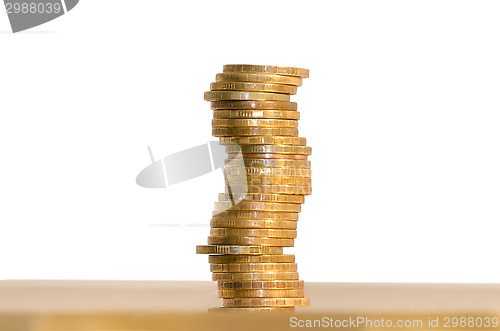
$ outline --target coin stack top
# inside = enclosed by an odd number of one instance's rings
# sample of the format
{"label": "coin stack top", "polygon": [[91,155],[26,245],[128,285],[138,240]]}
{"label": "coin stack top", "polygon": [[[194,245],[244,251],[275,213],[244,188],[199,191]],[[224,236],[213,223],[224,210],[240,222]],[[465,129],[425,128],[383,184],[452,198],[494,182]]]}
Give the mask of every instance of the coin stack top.
{"label": "coin stack top", "polygon": [[225,147],[228,156],[224,165],[226,192],[219,195],[213,214],[208,245],[197,246],[197,254],[208,254],[213,281],[218,281],[219,297],[223,298],[223,310],[235,309],[253,311],[280,310],[309,305],[309,299],[304,298],[304,283],[299,278],[295,255],[283,255],[283,247],[292,247],[297,236],[297,220],[305,195],[311,194],[311,172],[308,158],[312,149],[306,145],[306,139],[298,136],[298,122],[300,115],[295,102],[290,101],[290,96],[297,93],[297,87],[302,86],[302,79],[309,77],[309,70],[300,68],[259,65],[224,65],[223,72],[216,75],[216,81],[210,84],[210,91],[205,93],[205,100],[210,101],[213,112],[212,132]]}

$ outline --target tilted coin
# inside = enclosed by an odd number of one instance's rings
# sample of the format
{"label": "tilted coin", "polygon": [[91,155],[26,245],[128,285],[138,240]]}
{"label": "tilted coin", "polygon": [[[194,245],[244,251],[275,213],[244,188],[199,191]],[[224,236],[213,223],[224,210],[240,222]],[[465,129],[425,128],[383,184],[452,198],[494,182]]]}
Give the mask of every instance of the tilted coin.
{"label": "tilted coin", "polygon": [[266,119],[212,119],[212,125],[214,128],[221,127],[275,127],[298,128],[298,120]]}
{"label": "tilted coin", "polygon": [[219,101],[212,101],[210,104],[211,109],[216,110],[233,110],[240,109],[257,110],[261,109],[266,110],[286,110],[297,111],[297,102],[279,101],[251,101],[229,100],[221,100]]}
{"label": "tilted coin", "polygon": [[251,65],[235,64],[230,65],[223,65],[223,72],[241,72],[254,73],[271,74],[291,76],[295,76],[305,78],[309,78],[309,70],[307,69],[292,67],[286,67],[263,65]]}
{"label": "tilted coin", "polygon": [[221,137],[219,142],[223,145],[229,143],[235,143],[241,145],[285,145],[306,146],[306,138],[301,137],[279,136],[247,136],[245,137]]}
{"label": "tilted coin", "polygon": [[236,72],[230,72],[228,73],[220,73],[216,75],[216,81],[235,82],[248,82],[271,83],[298,86],[302,86],[302,78],[298,77],[278,75],[266,74],[240,73]]}
{"label": "tilted coin", "polygon": [[273,93],[259,92],[251,92],[229,91],[211,91],[205,92],[204,97],[206,101],[229,100],[244,100],[267,101],[290,101],[290,95],[286,94]]}
{"label": "tilted coin", "polygon": [[266,306],[273,307],[288,307],[307,306],[310,304],[310,300],[307,298],[235,298],[229,299],[223,299],[223,307],[262,307]]}
{"label": "tilted coin", "polygon": [[294,280],[296,281],[290,280],[292,281],[230,281],[218,282],[218,289],[293,289],[304,288],[304,281],[300,280]]}
{"label": "tilted coin", "polygon": [[210,264],[210,272],[297,272],[297,263],[228,263],[226,264]]}
{"label": "tilted coin", "polygon": [[219,297],[222,298],[304,298],[304,289],[240,289],[236,290],[230,289],[219,289]]}
{"label": "tilted coin", "polygon": [[284,272],[274,273],[276,272],[264,273],[260,272],[258,273],[212,273],[212,280],[215,281],[263,281],[286,280],[299,280],[299,272]]}
{"label": "tilted coin", "polygon": [[251,245],[266,246],[289,247],[294,247],[294,239],[284,238],[278,238],[256,237],[230,237],[212,236],[208,236],[208,245]]}
{"label": "tilted coin", "polygon": [[282,127],[213,127],[212,130],[212,135],[216,137],[223,136],[244,136],[265,135],[269,135],[298,136],[298,128]]}
{"label": "tilted coin", "polygon": [[279,229],[291,229],[293,230],[297,228],[297,221],[270,220],[256,219],[255,220],[251,219],[226,218],[224,219],[212,219],[210,222],[211,227],[215,227],[219,228],[223,227],[234,228],[246,228]]}
{"label": "tilted coin", "polygon": [[297,212],[297,213],[301,211],[301,204],[289,203],[263,202],[241,201],[236,203],[229,201],[219,201],[215,203],[215,211],[220,212],[228,210],[260,210],[264,211],[285,212]]}
{"label": "tilted coin", "polygon": [[197,254],[283,254],[283,247],[258,246],[250,246],[228,245],[200,245],[196,246],[196,250]]}
{"label": "tilted coin", "polygon": [[299,196],[278,194],[249,193],[233,193],[235,194],[220,193],[218,197],[220,201],[264,201],[268,202],[291,203],[298,203],[302,204],[305,200],[303,196]]}
{"label": "tilted coin", "polygon": [[231,119],[239,119],[254,118],[259,119],[263,118],[272,119],[281,119],[296,120],[300,119],[300,113],[297,111],[275,110],[213,110],[213,117],[216,119],[222,118]]}
{"label": "tilted coin", "polygon": [[296,94],[297,90],[297,87],[289,85],[279,84],[262,83],[242,82],[226,82],[220,81],[211,83],[210,88],[213,91],[222,91],[226,90],[239,91],[244,91],[267,92],[275,93],[292,94]]}
{"label": "tilted coin", "polygon": [[240,236],[245,237],[249,236],[254,237],[266,237],[289,238],[296,238],[297,234],[297,230],[291,230],[269,229],[252,229],[230,228],[210,228],[210,236]]}
{"label": "tilted coin", "polygon": [[[287,255],[279,254],[273,255],[209,255],[209,263],[291,263],[295,262],[295,255],[285,254]],[[230,287],[226,284],[227,287],[223,288],[238,288],[236,287]],[[243,287],[246,288],[254,288],[252,287]]]}
{"label": "tilted coin", "polygon": [[[307,160],[279,159],[260,159],[246,158],[242,158],[243,161],[246,167],[290,167],[305,168],[310,169],[311,165],[311,162]],[[230,162],[233,160],[225,160],[225,167],[233,167],[242,168],[239,162]]]}
{"label": "tilted coin", "polygon": [[249,219],[264,219],[283,220],[287,220],[298,221],[298,212],[278,212],[260,211],[232,210],[221,212],[213,216],[214,219],[219,218],[226,218]]}
{"label": "tilted coin", "polygon": [[305,146],[278,145],[252,145],[236,146],[232,145],[226,147],[226,153],[237,153],[241,151],[243,153],[263,153],[286,154],[299,154],[310,155],[312,151],[311,147]]}
{"label": "tilted coin", "polygon": [[253,176],[282,176],[305,177],[311,177],[311,169],[304,168],[288,167],[277,168],[267,167],[244,168],[242,167],[225,167],[224,172],[226,176],[243,176],[245,175],[250,177]]}

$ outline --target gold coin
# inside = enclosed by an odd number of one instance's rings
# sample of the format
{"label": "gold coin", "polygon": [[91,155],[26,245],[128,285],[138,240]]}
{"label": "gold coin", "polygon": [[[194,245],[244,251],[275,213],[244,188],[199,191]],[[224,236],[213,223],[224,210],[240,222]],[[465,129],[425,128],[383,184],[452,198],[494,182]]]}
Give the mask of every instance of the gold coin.
{"label": "gold coin", "polygon": [[199,254],[267,254],[283,254],[283,247],[258,246],[249,246],[227,245],[200,245],[196,247],[196,253]]}
{"label": "gold coin", "polygon": [[284,185],[264,185],[258,184],[260,185],[248,185],[240,186],[236,185],[231,187],[231,193],[242,193],[246,192],[251,193],[274,193],[278,194],[309,195],[312,193],[312,186]]}
{"label": "gold coin", "polygon": [[220,81],[211,83],[210,87],[212,91],[223,91],[227,90],[236,91],[245,91],[266,92],[275,93],[292,94],[296,94],[297,90],[297,87],[289,85],[277,84],[262,83],[242,82],[224,82]]}
{"label": "gold coin", "polygon": [[211,109],[216,110],[229,110],[242,109],[257,110],[261,109],[270,110],[284,110],[297,111],[297,103],[293,102],[281,101],[244,101],[224,100],[219,101],[212,101],[210,104]]}
{"label": "gold coin", "polygon": [[[261,159],[243,158],[243,162],[247,168],[254,167],[289,167],[306,168],[310,170],[311,162],[307,160],[275,159]],[[237,162],[232,162],[232,160],[225,160],[225,167],[229,168],[234,167],[242,168],[240,164],[236,164]]]}
{"label": "gold coin", "polygon": [[210,264],[210,272],[235,272],[239,273],[244,272],[297,272],[297,263],[229,263],[227,264]]}
{"label": "gold coin", "polygon": [[304,298],[304,289],[241,289],[235,290],[231,289],[227,290],[223,289],[219,291],[219,297],[222,298]]}
{"label": "gold coin", "polygon": [[269,168],[265,167],[249,168],[226,167],[224,170],[226,176],[245,176],[245,175],[249,177],[254,176],[281,176],[304,177],[311,177],[311,169],[290,167],[286,168]]}
{"label": "gold coin", "polygon": [[217,119],[219,118],[236,119],[256,118],[258,119],[262,118],[275,119],[279,119],[296,120],[300,119],[300,114],[298,111],[276,110],[213,110],[213,117]]}
{"label": "gold coin", "polygon": [[245,153],[241,154],[237,153],[228,153],[229,160],[230,159],[246,159],[244,158],[251,159],[279,159],[302,160],[307,160],[308,156],[309,155],[289,154],[282,154],[260,153]]}
{"label": "gold coin", "polygon": [[271,194],[247,193],[236,193],[232,194],[220,193],[219,198],[220,201],[261,201],[268,202],[291,203],[298,203],[303,204],[305,200],[303,196],[299,195],[293,196],[295,195]]}
{"label": "gold coin", "polygon": [[239,73],[240,72],[232,72],[228,73],[220,73],[216,75],[216,81],[235,82],[248,82],[265,83],[286,84],[284,85],[301,86],[302,84],[302,78],[298,77],[290,76],[277,75],[267,74]]}
{"label": "gold coin", "polygon": [[[279,254],[277,255],[209,255],[209,263],[218,263],[216,264],[225,263],[295,263],[295,255],[287,255]],[[223,288],[235,288],[233,287],[228,287],[228,286]],[[246,288],[254,288],[252,287],[243,287]]]}
{"label": "gold coin", "polygon": [[304,281],[300,280],[296,280],[294,281],[232,281],[218,282],[218,289],[231,289],[235,290],[240,289],[304,289]]}
{"label": "gold coin", "polygon": [[214,308],[209,308],[208,311],[210,313],[234,313],[238,314],[238,313],[242,314],[253,313],[273,313],[271,314],[284,313],[289,314],[295,312],[295,307],[284,307],[280,308],[268,307],[240,307],[242,308],[234,307],[216,307]]}
{"label": "gold coin", "polygon": [[306,138],[301,137],[279,136],[248,136],[246,137],[221,137],[220,142],[222,145],[231,143],[235,143],[241,145],[285,145],[306,146]]}
{"label": "gold coin", "polygon": [[223,65],[223,72],[241,72],[263,74],[272,74],[290,76],[295,76],[305,78],[309,78],[309,70],[307,69],[291,67],[284,67],[264,65],[250,65],[235,64],[231,65]]}
{"label": "gold coin", "polygon": [[226,147],[226,153],[239,153],[240,151],[243,153],[263,153],[286,154],[298,154],[311,155],[312,150],[311,147],[305,146],[280,145],[252,145],[236,146],[232,145]]}
{"label": "gold coin", "polygon": [[307,177],[278,176],[274,177],[260,176],[247,176],[246,178],[241,176],[226,176],[227,181],[232,185],[238,185],[245,182],[249,185],[287,185],[300,186],[311,185],[311,178]]}
{"label": "gold coin", "polygon": [[215,281],[263,281],[286,280],[299,280],[299,272],[282,272],[276,273],[272,272],[270,273],[212,273],[212,280]]}
{"label": "gold coin", "polygon": [[266,119],[212,119],[212,127],[275,127],[298,128],[298,120]]}
{"label": "gold coin", "polygon": [[307,298],[232,298],[223,299],[223,306],[226,307],[286,307],[307,306],[310,304],[310,300]]}
{"label": "gold coin", "polygon": [[208,236],[208,245],[249,245],[266,246],[289,247],[294,247],[294,239],[284,238],[278,238],[256,237],[224,237]]}
{"label": "gold coin", "polygon": [[228,211],[221,212],[213,215],[213,219],[218,218],[255,219],[264,219],[283,220],[287,220],[298,221],[298,212],[280,212],[258,211],[232,210]]}
{"label": "gold coin", "polygon": [[278,127],[223,127],[219,128],[215,126],[212,130],[212,134],[214,137],[225,136],[246,136],[265,135],[269,135],[298,136],[298,128]]}
{"label": "gold coin", "polygon": [[215,227],[219,228],[223,227],[232,228],[251,228],[274,229],[291,229],[293,230],[297,228],[297,221],[270,220],[264,220],[260,219],[256,220],[244,219],[239,219],[236,218],[232,219],[212,219],[210,223],[211,227]]}
{"label": "gold coin", "polygon": [[254,237],[266,237],[289,238],[297,238],[297,230],[266,229],[253,229],[231,228],[210,228],[210,236],[231,236]]}
{"label": "gold coin", "polygon": [[290,95],[286,94],[273,93],[257,92],[251,92],[229,91],[210,91],[204,93],[204,99],[207,101],[230,100],[244,100],[267,101],[290,101]]}
{"label": "gold coin", "polygon": [[218,212],[229,210],[257,210],[279,212],[297,212],[297,213],[301,211],[301,204],[286,203],[264,202],[241,201],[235,204],[230,201],[219,201],[215,203],[215,210]]}

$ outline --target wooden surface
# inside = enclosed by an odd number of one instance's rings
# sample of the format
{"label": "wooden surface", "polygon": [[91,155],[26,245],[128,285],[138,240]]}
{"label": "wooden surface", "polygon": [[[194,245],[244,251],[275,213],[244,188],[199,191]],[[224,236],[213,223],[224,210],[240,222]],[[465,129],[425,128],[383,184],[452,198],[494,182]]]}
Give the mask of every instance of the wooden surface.
{"label": "wooden surface", "polygon": [[[209,323],[216,323],[214,329],[224,330],[219,318],[226,322],[232,318],[225,314],[207,314],[208,308],[219,307],[222,300],[217,297],[216,282],[123,281],[0,281],[0,330],[12,331],[21,330],[193,330],[201,329],[210,330]],[[376,317],[409,316],[427,318],[427,316],[500,315],[500,285],[420,284],[306,283],[305,288],[306,294],[311,300],[311,307],[297,308],[294,314],[298,316],[371,316]],[[273,329],[279,330],[281,326],[289,328],[289,316],[278,316]],[[252,315],[253,322],[260,319]],[[273,319],[266,315],[263,319]]]}

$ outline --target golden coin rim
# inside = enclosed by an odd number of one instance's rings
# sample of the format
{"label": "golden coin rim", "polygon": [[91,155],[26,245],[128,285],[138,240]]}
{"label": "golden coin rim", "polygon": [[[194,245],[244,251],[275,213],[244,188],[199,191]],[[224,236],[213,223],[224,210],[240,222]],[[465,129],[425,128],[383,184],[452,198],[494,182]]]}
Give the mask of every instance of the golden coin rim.
{"label": "golden coin rim", "polygon": [[300,112],[296,111],[278,110],[213,110],[213,118],[216,119],[272,119],[295,120],[300,120]]}
{"label": "golden coin rim", "polygon": [[249,313],[256,314],[289,314],[295,311],[295,307],[216,307],[212,308],[209,308],[208,311],[210,313],[233,314]]}
{"label": "golden coin rim", "polygon": [[212,135],[216,137],[223,136],[239,136],[268,135],[281,135],[298,136],[298,128],[278,127],[212,127]]}
{"label": "golden coin rim", "polygon": [[307,142],[307,139],[303,137],[279,136],[247,136],[243,137],[221,137],[219,142],[223,145],[227,143],[235,143],[241,145],[283,145],[302,146],[306,146]]}
{"label": "golden coin rim", "polygon": [[231,236],[254,237],[264,237],[275,238],[273,237],[282,238],[297,238],[297,231],[284,229],[283,230],[277,229],[252,229],[248,228],[244,229],[240,228],[216,228],[212,227],[210,230],[210,236]]}
{"label": "golden coin rim", "polygon": [[247,167],[243,169],[235,167],[231,168],[226,166],[224,170],[226,176],[251,176],[255,177],[264,176],[278,177],[276,176],[299,177],[311,177],[312,173],[311,169],[304,168],[288,167],[279,167],[281,168],[273,167],[261,167],[251,168]]}
{"label": "golden coin rim", "polygon": [[218,289],[279,289],[304,288],[304,280],[283,280],[281,281],[222,281],[218,282]]}
{"label": "golden coin rim", "polygon": [[250,272],[248,273],[212,273],[212,280],[215,281],[251,281],[269,281],[274,280],[278,281],[285,280],[299,280],[299,272],[279,272],[281,273],[270,272],[254,273]]}
{"label": "golden coin rim", "polygon": [[297,213],[301,211],[301,205],[293,203],[282,203],[264,202],[242,201],[234,205],[231,201],[217,201],[215,204],[214,209],[219,212],[225,210],[246,210],[251,211],[255,210],[284,212],[297,212]]}
{"label": "golden coin rim", "polygon": [[219,81],[210,83],[210,91],[235,91],[258,92],[277,93],[293,95],[297,93],[297,87],[290,85],[271,83],[240,82],[222,81]]}
{"label": "golden coin rim", "polygon": [[204,100],[207,101],[232,100],[240,100],[263,101],[290,101],[290,95],[288,94],[257,92],[235,91],[208,91],[204,93]]}
{"label": "golden coin rim", "polygon": [[309,70],[304,68],[292,67],[273,66],[267,65],[259,65],[237,64],[229,64],[223,66],[223,72],[232,72],[253,73],[272,74],[279,75],[292,76],[304,78],[309,78]]}
{"label": "golden coin rim", "polygon": [[262,255],[242,255],[209,255],[209,263],[215,263],[219,264],[228,263],[295,263],[295,255],[289,254],[284,254]]}
{"label": "golden coin rim", "polygon": [[311,155],[312,151],[312,148],[308,146],[279,145],[278,145],[243,145],[235,146],[233,145],[225,147],[226,153],[230,154],[233,153],[237,153],[241,151],[243,153],[261,153],[284,154],[296,154]]}
{"label": "golden coin rim", "polygon": [[210,272],[226,273],[257,272],[298,272],[298,267],[296,263],[225,263],[221,264],[210,264]]}
{"label": "golden coin rim", "polygon": [[213,236],[209,236],[207,241],[209,245],[251,245],[266,246],[289,247],[293,247],[295,240],[291,238],[278,238],[256,237],[229,237]]}
{"label": "golden coin rim", "polygon": [[231,159],[224,160],[225,167],[231,167],[242,168],[239,162],[233,162],[234,159],[238,160],[242,160],[247,168],[253,168],[264,167],[268,168],[283,167],[293,167],[310,169],[311,165],[311,160],[278,159],[266,159],[244,158],[235,158]]}
{"label": "golden coin rim", "polygon": [[248,82],[269,83],[282,84],[286,85],[290,85],[298,87],[302,85],[302,77],[287,76],[271,74],[250,73],[230,72],[226,72],[224,73],[218,73],[216,76],[216,81],[220,81],[231,82],[233,81],[238,82]]}
{"label": "golden coin rim", "polygon": [[272,128],[276,127],[279,128],[298,128],[298,120],[276,119],[221,119],[217,118],[212,120],[212,127],[215,128]]}
{"label": "golden coin rim", "polygon": [[252,307],[253,306],[271,306],[275,307],[286,306],[292,307],[301,306],[307,306],[310,304],[310,300],[307,298],[228,298],[223,299],[223,307],[232,307],[237,306],[241,307],[246,306]]}
{"label": "golden coin rim", "polygon": [[231,289],[218,289],[218,294],[220,298],[284,298],[282,297],[291,298],[304,298],[304,289],[240,289],[233,290]]}
{"label": "golden coin rim", "polygon": [[262,229],[266,228],[275,229],[289,229],[293,230],[297,229],[297,221],[271,220],[256,220],[250,219],[246,220],[238,219],[212,219],[209,224],[214,227],[242,228],[250,228]]}
{"label": "golden coin rim", "polygon": [[211,110],[273,110],[275,109],[280,110],[297,111],[297,103],[289,101],[261,101],[239,100],[220,100],[218,101],[211,101],[210,106]]}
{"label": "golden coin rim", "polygon": [[[233,197],[231,199],[231,195],[226,193],[220,193],[218,197],[219,201],[229,201],[233,200],[248,201],[256,201],[275,202],[290,203],[294,203],[301,204],[305,202],[304,196],[294,196],[277,194],[259,193],[252,193],[232,194]],[[241,200],[240,195],[244,195]]]}
{"label": "golden coin rim", "polygon": [[245,254],[249,255],[260,254],[270,255],[283,253],[283,248],[279,246],[269,246],[247,245],[197,245],[196,250],[197,254],[225,254],[229,255],[236,254]]}
{"label": "golden coin rim", "polygon": [[250,219],[262,219],[285,220],[292,220],[297,221],[299,217],[299,212],[283,212],[277,213],[270,211],[260,211],[232,210],[229,210],[213,215],[213,218],[227,218]]}

